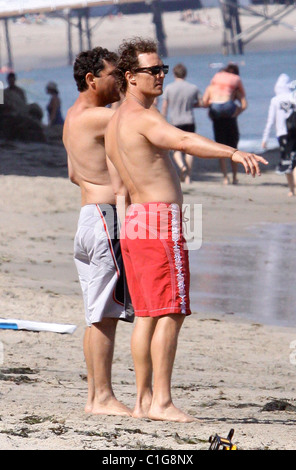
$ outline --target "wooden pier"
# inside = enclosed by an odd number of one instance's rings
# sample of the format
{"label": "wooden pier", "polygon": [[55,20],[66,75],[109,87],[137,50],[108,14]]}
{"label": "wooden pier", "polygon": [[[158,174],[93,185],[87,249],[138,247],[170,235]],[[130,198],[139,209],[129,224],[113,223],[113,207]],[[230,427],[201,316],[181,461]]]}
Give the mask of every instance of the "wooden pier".
{"label": "wooden pier", "polygon": [[[260,13],[250,6],[246,6],[240,5],[238,0],[219,0],[223,20],[224,28],[222,46],[222,51],[224,55],[233,54],[243,54],[245,45],[271,27],[280,25],[293,31],[295,31],[295,40],[296,38],[296,27],[283,21],[283,18],[291,13],[295,8],[294,2],[290,4],[279,4],[277,9],[271,14],[267,13],[267,8]],[[258,18],[258,23],[257,23],[242,31],[240,23],[240,15],[247,14]]]}
{"label": "wooden pier", "polygon": [[[45,2],[40,3],[42,7],[16,9],[19,2],[12,0],[10,9],[0,9],[0,19],[4,23],[5,38],[6,60],[5,64],[7,69],[14,69],[12,44],[10,39],[9,24],[11,20],[24,15],[41,13],[46,14],[53,13],[64,19],[67,30],[68,50],[68,64],[72,65],[74,56],[73,45],[73,35],[78,34],[80,50],[92,49],[92,34],[95,28],[98,28],[105,17],[113,13],[115,8],[128,4],[144,4],[147,11],[151,11],[155,29],[155,34],[160,53],[164,57],[168,56],[166,41],[166,36],[163,24],[163,5],[162,0],[146,0],[142,2],[138,0],[58,0]],[[269,15],[267,3],[261,12],[251,6],[240,5],[240,0],[217,0],[217,6],[220,7],[223,21],[223,36],[221,47],[223,55],[234,54],[243,54],[245,46],[251,41],[269,28],[280,25],[294,31],[296,40],[296,27],[285,22],[284,18],[295,9],[295,2],[291,0],[284,4],[279,3],[277,8]],[[90,9],[96,6],[105,6],[105,16],[98,16],[95,24],[90,25]],[[258,22],[242,31],[240,19],[243,14],[258,18]],[[194,0],[195,10],[207,6],[207,0]],[[276,0],[272,5],[277,4]]]}
{"label": "wooden pier", "polygon": [[[68,49],[68,64],[72,65],[74,56],[73,49],[73,34],[77,30],[79,38],[79,45],[80,51],[92,48],[92,33],[94,28],[98,27],[105,17],[111,14],[116,6],[133,3],[142,3],[137,0],[100,0],[102,1],[93,0],[78,2],[73,0],[73,4],[66,4],[62,1],[56,2],[56,6],[53,8],[53,2],[48,1],[48,6],[29,8],[29,7],[18,10],[15,8],[10,11],[0,11],[0,18],[4,23],[7,60],[7,69],[13,69],[14,65],[13,56],[13,51],[11,45],[9,29],[9,22],[11,19],[29,14],[43,13],[43,14],[55,12],[56,15],[65,20],[67,27]],[[161,55],[167,56],[166,37],[163,25],[161,0],[146,0],[146,4],[148,5],[153,16],[152,17],[155,27],[155,33]],[[103,6],[107,7],[105,15],[99,16],[96,24],[91,27],[89,19],[90,17],[90,8],[95,6]]]}

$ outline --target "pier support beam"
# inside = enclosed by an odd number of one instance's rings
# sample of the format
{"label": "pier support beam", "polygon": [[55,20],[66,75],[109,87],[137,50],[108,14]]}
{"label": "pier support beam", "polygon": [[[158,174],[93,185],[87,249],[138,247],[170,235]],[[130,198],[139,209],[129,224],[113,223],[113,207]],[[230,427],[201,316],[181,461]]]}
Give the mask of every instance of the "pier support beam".
{"label": "pier support beam", "polygon": [[67,23],[68,41],[68,65],[72,65],[73,61],[73,53],[72,34],[72,30],[71,15],[71,11],[70,9],[67,15]]}
{"label": "pier support beam", "polygon": [[221,11],[223,19],[224,29],[222,45],[222,51],[225,56],[231,53],[235,55],[244,53],[243,46],[243,42],[240,38],[236,39],[237,36],[241,34],[241,29],[239,17],[238,6],[238,0],[232,0],[230,5],[226,3],[222,0],[219,0],[220,4]]}
{"label": "pier support beam", "polygon": [[[81,8],[83,9],[76,10],[78,21],[77,25],[79,37],[79,52],[83,51],[85,49],[92,49],[91,32],[91,30],[89,22],[89,8]],[[86,46],[85,43],[85,35],[86,37]]]}
{"label": "pier support beam", "polygon": [[89,22],[89,8],[86,8],[85,11],[85,27],[87,39],[88,49],[92,49],[91,31],[91,30]]}
{"label": "pier support beam", "polygon": [[[296,32],[295,26],[287,23],[282,19],[286,16],[293,12],[296,9],[294,3],[281,5],[274,11],[268,15],[267,4],[263,13],[248,6],[239,5],[239,0],[219,0],[224,26],[224,32],[222,44],[222,50],[224,54],[243,54],[243,49],[245,45],[271,27],[280,25],[285,28],[291,31]],[[243,31],[241,30],[239,18],[239,11],[243,12],[247,15],[256,17],[259,19],[258,23],[251,25]]]}
{"label": "pier support beam", "polygon": [[162,19],[162,12],[161,7],[160,0],[153,0],[151,3],[151,7],[153,15],[153,21],[155,25],[156,31],[156,35],[158,43],[159,54],[164,57],[168,57],[168,53],[165,40],[166,36],[164,30]]}
{"label": "pier support beam", "polygon": [[13,69],[13,62],[11,45],[10,41],[9,28],[9,19],[7,18],[4,19],[5,36],[6,40],[7,58],[7,66],[11,69]]}
{"label": "pier support beam", "polygon": [[83,43],[83,29],[82,24],[83,12],[84,11],[80,10],[78,12],[78,25],[79,43],[79,51],[80,53],[83,49],[84,48]]}

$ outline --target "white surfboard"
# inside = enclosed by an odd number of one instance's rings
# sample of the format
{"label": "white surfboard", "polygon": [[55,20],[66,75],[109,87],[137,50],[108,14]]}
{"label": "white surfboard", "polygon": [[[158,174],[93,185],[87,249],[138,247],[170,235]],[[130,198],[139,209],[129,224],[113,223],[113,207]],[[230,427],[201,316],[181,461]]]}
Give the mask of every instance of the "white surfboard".
{"label": "white surfboard", "polygon": [[73,334],[76,329],[76,325],[66,324],[49,323],[43,322],[30,321],[15,319],[6,319],[0,318],[0,329],[23,330],[34,331],[38,332],[45,331],[58,333],[65,334]]}

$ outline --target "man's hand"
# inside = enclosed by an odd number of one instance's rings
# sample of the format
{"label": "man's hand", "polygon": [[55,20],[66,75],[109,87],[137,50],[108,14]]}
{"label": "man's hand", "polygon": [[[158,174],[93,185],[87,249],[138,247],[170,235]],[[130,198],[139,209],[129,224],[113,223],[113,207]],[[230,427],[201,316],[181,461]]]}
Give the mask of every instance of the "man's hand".
{"label": "man's hand", "polygon": [[249,153],[238,150],[236,150],[233,154],[231,158],[232,161],[236,163],[241,163],[244,167],[247,174],[251,173],[254,178],[256,175],[256,173],[259,177],[261,174],[259,163],[266,165],[268,164],[268,161],[261,157],[252,153]]}

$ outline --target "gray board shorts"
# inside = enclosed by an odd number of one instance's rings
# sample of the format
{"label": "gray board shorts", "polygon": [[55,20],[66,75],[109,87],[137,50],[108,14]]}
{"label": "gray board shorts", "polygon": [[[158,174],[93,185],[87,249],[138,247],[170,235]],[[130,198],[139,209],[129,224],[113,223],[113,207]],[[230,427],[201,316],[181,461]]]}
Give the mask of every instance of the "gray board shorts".
{"label": "gray board shorts", "polygon": [[77,230],[74,242],[74,258],[83,295],[86,322],[88,326],[101,321],[105,318],[116,318],[130,322],[134,321],[134,311],[132,306],[127,284],[123,263],[120,245],[120,228],[115,205],[103,204],[90,204],[82,207],[80,213]]}

